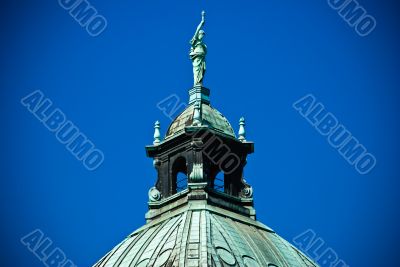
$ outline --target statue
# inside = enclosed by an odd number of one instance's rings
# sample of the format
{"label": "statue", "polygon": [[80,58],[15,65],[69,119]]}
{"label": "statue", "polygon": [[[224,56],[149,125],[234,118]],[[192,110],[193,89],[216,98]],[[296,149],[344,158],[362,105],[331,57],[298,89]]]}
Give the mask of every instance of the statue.
{"label": "statue", "polygon": [[206,69],[205,57],[207,52],[207,46],[203,42],[203,38],[205,34],[204,30],[201,29],[205,22],[205,13],[206,12],[202,11],[202,19],[196,30],[194,35],[190,42],[191,46],[190,52],[189,54],[192,61],[193,66],[194,82],[194,86],[202,86],[202,83]]}

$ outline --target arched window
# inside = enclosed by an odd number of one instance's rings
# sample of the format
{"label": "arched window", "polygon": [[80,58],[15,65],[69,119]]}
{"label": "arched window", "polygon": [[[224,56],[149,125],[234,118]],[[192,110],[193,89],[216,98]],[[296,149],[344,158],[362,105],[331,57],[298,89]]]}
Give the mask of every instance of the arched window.
{"label": "arched window", "polygon": [[221,171],[217,173],[214,178],[213,187],[214,189],[220,192],[225,192],[225,186],[224,177],[224,173]]}
{"label": "arched window", "polygon": [[179,172],[177,175],[176,191],[179,192],[186,189],[188,185],[188,179],[187,175],[182,172]]}
{"label": "arched window", "polygon": [[178,157],[173,164],[172,169],[172,187],[173,191],[172,194],[174,194],[183,190],[187,188],[188,181],[187,172],[186,159],[183,157]]}

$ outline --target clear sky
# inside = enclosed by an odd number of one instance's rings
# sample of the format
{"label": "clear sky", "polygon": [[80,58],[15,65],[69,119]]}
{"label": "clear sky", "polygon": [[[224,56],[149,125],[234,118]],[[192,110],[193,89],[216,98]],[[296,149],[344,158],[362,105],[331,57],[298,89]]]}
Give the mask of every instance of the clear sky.
{"label": "clear sky", "polygon": [[[397,1],[358,1],[377,22],[375,31],[363,38],[324,0],[300,1],[261,0],[257,1],[122,1],[91,0],[90,2],[108,22],[106,30],[94,38],[55,0],[24,1],[2,1],[0,10],[1,32],[0,56],[1,72],[1,176],[0,183],[2,238],[1,266],[44,266],[20,241],[21,237],[38,228],[78,266],[90,266],[130,233],[145,223],[144,215],[147,210],[147,191],[157,181],[151,158],[146,158],[144,146],[152,143],[154,121],[159,119],[163,136],[171,120],[157,108],[157,103],[174,93],[185,103],[192,83],[191,63],[188,56],[189,42],[200,20],[200,10],[206,10],[205,41],[208,47],[207,68],[204,85],[211,89],[211,104],[227,117],[237,132],[240,116],[246,117],[247,139],[255,142],[255,153],[249,157],[245,173],[246,180],[254,187],[255,205],[259,219],[289,241],[310,228],[350,266],[395,266],[398,260],[396,249],[399,237],[398,115],[399,111],[399,9]],[[292,106],[295,101],[310,93],[332,113],[377,160],[376,166],[369,174],[361,175]],[[38,89],[104,153],[104,163],[94,171],[87,170],[45,126],[21,104],[20,99]]]}

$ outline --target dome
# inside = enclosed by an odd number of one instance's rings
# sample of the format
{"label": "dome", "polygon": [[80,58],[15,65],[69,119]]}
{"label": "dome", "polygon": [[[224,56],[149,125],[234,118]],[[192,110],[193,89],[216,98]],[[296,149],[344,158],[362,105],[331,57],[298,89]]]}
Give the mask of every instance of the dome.
{"label": "dome", "polygon": [[[205,61],[195,53],[191,54],[194,61],[194,85],[189,91],[189,105],[169,126],[164,141],[160,137],[160,124],[157,120],[154,126],[153,145],[146,146],[146,155],[153,160],[153,165],[157,173],[154,185],[149,190],[148,211],[145,216],[146,224],[128,236],[96,263],[94,267],[226,267],[313,267],[318,265],[268,227],[256,220],[252,188],[243,175],[248,155],[254,153],[254,143],[246,140],[245,123],[244,118],[240,119],[237,139],[230,123],[222,114],[210,105],[210,90],[202,86],[202,82],[205,69]],[[213,132],[212,136],[183,134],[186,132]],[[204,11],[202,21],[199,27],[204,23]],[[261,179],[266,175],[262,172]]]}
{"label": "dome", "polygon": [[[231,125],[224,115],[223,115],[217,110],[206,103],[202,103],[201,106],[202,124],[214,130],[229,136],[231,137],[235,137],[235,134]],[[181,114],[177,116],[168,129],[166,135],[165,139],[168,139],[183,132],[186,126],[191,126],[193,121],[194,105],[192,104],[187,107]]]}
{"label": "dome", "polygon": [[157,267],[166,266],[185,266],[189,267],[206,266],[220,267],[227,266],[264,267],[306,267],[318,266],[272,230],[259,222],[226,210],[207,205],[199,205],[187,206],[178,212],[170,213],[147,224],[130,235],[99,261],[94,267],[134,266],[139,267],[152,266]]}

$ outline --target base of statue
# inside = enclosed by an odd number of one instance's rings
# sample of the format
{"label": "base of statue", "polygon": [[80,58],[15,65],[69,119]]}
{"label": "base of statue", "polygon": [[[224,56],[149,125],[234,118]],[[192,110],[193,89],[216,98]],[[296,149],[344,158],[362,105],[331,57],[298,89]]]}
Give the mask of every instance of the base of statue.
{"label": "base of statue", "polygon": [[194,87],[189,90],[189,105],[195,103],[199,101],[202,103],[206,104],[210,104],[210,91],[208,88],[204,87],[201,85],[195,85]]}

